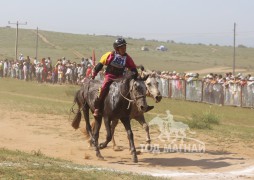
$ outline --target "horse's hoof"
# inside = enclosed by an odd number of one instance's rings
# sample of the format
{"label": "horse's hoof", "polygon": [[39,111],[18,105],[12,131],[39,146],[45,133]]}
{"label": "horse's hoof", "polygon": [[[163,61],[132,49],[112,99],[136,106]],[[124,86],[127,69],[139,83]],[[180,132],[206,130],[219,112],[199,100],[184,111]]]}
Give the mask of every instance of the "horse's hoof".
{"label": "horse's hoof", "polygon": [[137,156],[134,156],[133,158],[133,162],[136,163],[138,163],[138,159]]}
{"label": "horse's hoof", "polygon": [[136,154],[139,155],[141,154],[141,151],[136,151]]}
{"label": "horse's hoof", "polygon": [[99,160],[104,160],[104,158],[99,151],[96,151],[96,156],[98,159]]}
{"label": "horse's hoof", "polygon": [[99,148],[101,149],[105,149],[103,148],[107,147],[104,143],[100,143]]}
{"label": "horse's hoof", "polygon": [[97,156],[98,160],[104,160],[104,157],[100,155],[101,156]]}
{"label": "horse's hoof", "polygon": [[[139,155],[141,154],[141,151],[136,151],[136,154]],[[134,152],[130,150],[130,152],[129,150],[131,156],[132,154],[133,156]]]}
{"label": "horse's hoof", "polygon": [[146,140],[147,145],[148,144],[151,144],[151,140]]}

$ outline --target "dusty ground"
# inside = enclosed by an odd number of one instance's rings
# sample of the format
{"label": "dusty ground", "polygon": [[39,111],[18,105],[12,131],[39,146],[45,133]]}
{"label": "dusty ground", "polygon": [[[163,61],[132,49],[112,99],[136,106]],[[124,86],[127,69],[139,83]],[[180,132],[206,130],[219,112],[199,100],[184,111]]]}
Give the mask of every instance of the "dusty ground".
{"label": "dusty ground", "polygon": [[[106,160],[102,161],[96,159],[94,149],[88,148],[88,144],[85,140],[80,130],[75,131],[71,126],[71,122],[65,117],[50,115],[40,115],[24,112],[8,111],[0,109],[0,147],[4,147],[8,149],[14,150],[18,149],[27,152],[36,151],[40,150],[44,154],[51,157],[55,157],[71,161],[80,164],[85,164],[105,167],[105,168],[148,174],[156,176],[162,176],[171,177],[174,179],[188,179],[193,176],[196,179],[249,179],[254,178],[254,154],[253,149],[249,146],[240,142],[226,142],[215,143],[217,139],[210,139],[204,135],[200,136],[195,136],[206,143],[205,148],[205,153],[185,153],[181,152],[171,153],[159,153],[142,152],[138,157],[140,162],[136,164],[132,163],[130,154],[128,148],[127,138],[122,124],[119,124],[116,131],[116,140],[118,144],[123,150],[121,151],[113,151],[111,142],[108,148],[100,151]],[[140,144],[144,144],[145,134],[139,125],[133,128],[136,148],[140,151]],[[156,138],[159,134],[158,130],[154,129],[151,131],[152,137]],[[154,138],[153,143],[159,144],[162,151],[164,143]],[[104,126],[102,126],[100,137],[101,142],[105,137]],[[83,121],[80,125],[84,126]]]}

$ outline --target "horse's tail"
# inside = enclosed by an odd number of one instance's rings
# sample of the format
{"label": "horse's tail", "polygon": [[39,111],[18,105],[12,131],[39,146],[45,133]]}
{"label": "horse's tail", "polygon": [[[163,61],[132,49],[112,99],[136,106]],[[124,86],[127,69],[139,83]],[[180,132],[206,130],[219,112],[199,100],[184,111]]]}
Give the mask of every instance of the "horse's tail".
{"label": "horse's tail", "polygon": [[75,95],[74,100],[74,104],[73,106],[77,103],[79,107],[78,111],[75,116],[72,122],[72,126],[74,129],[78,129],[79,127],[79,126],[81,119],[81,114],[82,116],[80,109],[80,103],[78,98],[80,91],[81,90],[78,90]]}
{"label": "horse's tail", "polygon": [[74,118],[72,122],[72,126],[74,129],[78,129],[79,127],[79,126],[81,119],[81,111],[79,111]]}
{"label": "horse's tail", "polygon": [[75,113],[73,108],[77,102],[78,105],[80,110],[80,104],[78,100],[78,96],[80,91],[79,89],[75,94],[73,104],[70,110],[70,112],[71,112]]}

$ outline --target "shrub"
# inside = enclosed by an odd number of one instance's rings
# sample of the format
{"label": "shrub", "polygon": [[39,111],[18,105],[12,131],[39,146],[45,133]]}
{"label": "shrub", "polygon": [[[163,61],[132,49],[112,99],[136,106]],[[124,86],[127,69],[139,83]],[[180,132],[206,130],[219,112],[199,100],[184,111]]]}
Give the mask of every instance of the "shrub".
{"label": "shrub", "polygon": [[220,121],[220,116],[211,111],[211,107],[209,110],[202,113],[194,113],[192,114],[192,118],[187,121],[187,125],[188,124],[190,128],[203,129],[212,129],[212,124],[218,125]]}

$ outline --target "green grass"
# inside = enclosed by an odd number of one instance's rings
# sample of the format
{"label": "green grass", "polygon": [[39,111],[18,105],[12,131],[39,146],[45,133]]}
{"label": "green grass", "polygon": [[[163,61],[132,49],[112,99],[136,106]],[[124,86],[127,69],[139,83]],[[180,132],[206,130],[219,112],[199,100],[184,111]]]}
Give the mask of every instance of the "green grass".
{"label": "green grass", "polygon": [[[232,58],[233,48],[228,46],[201,45],[169,43],[156,41],[148,41],[141,39],[126,38],[128,45],[128,52],[133,58],[136,64],[143,64],[147,69],[163,70],[183,72],[221,66],[232,67]],[[220,145],[225,144],[225,141],[230,142],[236,142],[252,143],[254,138],[254,113],[253,109],[234,107],[212,105],[164,98],[161,103],[155,104],[153,100],[148,99],[149,105],[155,105],[155,108],[150,113],[146,113],[145,117],[148,122],[158,114],[166,114],[166,110],[170,110],[176,121],[181,121],[188,124],[188,120],[194,115],[204,114],[212,109],[212,114],[205,116],[205,119],[219,117],[219,125],[212,125],[212,129],[199,129],[195,130],[200,136],[205,135],[217,139],[214,142],[210,139],[200,139],[206,142],[210,142]],[[48,158],[47,159],[39,149],[28,154],[18,151],[9,151],[4,149],[0,149],[0,163],[6,162],[14,165],[12,166],[0,166],[0,179],[109,179],[154,179],[154,178],[139,176],[133,176],[129,174],[121,174],[114,172],[90,170],[81,170],[82,168],[87,169],[88,167],[73,164],[69,162]],[[33,82],[27,82],[11,79],[0,78],[0,108],[9,111],[22,111],[44,115],[47,114],[67,116],[72,105],[75,91],[80,88],[77,86],[40,84]],[[73,53],[75,49],[86,57],[90,57],[94,49],[96,53],[96,59],[98,60],[102,54],[113,49],[112,43],[116,37],[108,36],[79,35],[75,34],[43,31],[38,31],[49,40],[49,42],[54,44],[54,47],[44,42],[39,37],[39,48],[38,55],[39,59],[50,56],[55,64],[57,59],[64,56],[73,61],[79,62],[80,58]],[[15,36],[16,30],[13,28],[0,28],[0,59],[8,58],[11,59],[15,57]],[[18,53],[22,53],[31,57],[35,56],[36,35],[34,30],[19,29],[19,48]],[[236,48],[236,68],[243,68],[247,70],[251,73],[254,73],[253,64],[254,53],[253,48]],[[170,49],[166,52],[159,52],[154,49],[160,45],[164,45]],[[146,46],[151,50],[147,52],[139,50],[142,46]],[[137,121],[132,121],[132,124],[136,125]]]}
{"label": "green grass", "polygon": [[[229,135],[235,138],[240,138],[247,141],[251,141],[254,135],[250,132],[254,130],[254,113],[253,109],[235,107],[211,105],[203,103],[199,103],[165,98],[164,97],[160,103],[154,103],[154,99],[148,98],[148,105],[153,105],[156,107],[150,112],[145,114],[145,117],[148,122],[158,114],[162,114],[166,115],[166,110],[170,110],[171,114],[174,115],[174,120],[181,121],[190,125],[192,123],[187,121],[193,118],[193,114],[202,119],[203,118],[210,121],[212,120],[216,123],[219,117],[219,125],[212,125],[212,130],[197,130],[201,133],[211,133],[211,135],[216,137],[220,136],[225,137]],[[72,105],[73,105],[74,94],[79,88],[79,86],[63,85],[40,84],[33,82],[26,82],[14,79],[6,78],[8,79],[2,78],[0,81],[0,108],[7,110],[14,110],[29,112],[39,114],[47,114],[68,116]],[[141,126],[135,121],[131,121],[134,126]],[[77,105],[73,108],[77,109]],[[231,131],[233,127],[234,131]],[[227,133],[221,133],[225,131]]]}
{"label": "green grass", "polygon": [[60,85],[40,84],[33,82],[26,82],[14,79],[6,78],[8,79],[0,79],[0,92],[1,100],[0,104],[4,106],[4,108],[8,109],[12,109],[14,108],[18,110],[31,112],[34,113],[44,113],[48,114],[65,115],[69,113],[69,110],[73,102],[75,92],[79,89],[79,86],[64,85]]}
{"label": "green grass", "polygon": [[[210,137],[226,139],[229,137],[236,140],[248,143],[253,143],[254,134],[251,132],[254,131],[254,119],[253,121],[254,114],[254,110],[246,108],[234,107],[225,106],[211,105],[203,103],[191,102],[187,101],[170,99],[164,98],[160,103],[156,104],[153,103],[154,100],[148,99],[148,103],[156,106],[150,113],[146,113],[145,117],[148,122],[156,116],[156,114],[160,114],[161,117],[166,116],[166,110],[170,110],[170,113],[174,116],[174,120],[182,122],[189,125],[189,126],[193,125],[192,119],[194,114],[199,117],[199,120],[203,118],[207,121],[208,119],[214,123],[208,123],[204,124],[213,128],[209,129],[195,129],[196,132],[202,136],[202,134],[207,135],[208,133]],[[207,138],[202,140],[207,141]],[[150,127],[153,128],[158,128],[156,127]]]}
{"label": "green grass", "polygon": [[215,124],[215,125],[219,125],[220,120],[220,116],[214,112],[211,111],[211,107],[210,109],[204,112],[198,113],[193,113],[191,119],[188,119],[187,124],[188,124],[190,128],[205,129],[212,129],[212,125]]}
{"label": "green grass", "polygon": [[[197,70],[219,66],[223,66],[232,67],[232,60],[233,48],[229,46],[223,46],[195,44],[188,44],[156,41],[150,40],[126,38],[128,45],[127,51],[133,58],[136,64],[142,64],[149,69],[174,71],[173,70],[180,72]],[[75,49],[86,57],[92,56],[92,51],[95,50],[97,61],[105,52],[113,50],[112,43],[116,37],[108,36],[81,35],[79,34],[64,33],[44,31],[39,31],[39,33],[46,37],[49,42],[55,45],[54,47],[44,42],[39,37],[39,44],[38,55],[39,59],[50,56],[54,63],[58,59],[64,56],[73,61],[79,62],[81,58],[72,53]],[[15,58],[15,38],[16,32],[15,28],[0,28],[0,48],[1,46],[0,58]],[[36,35],[34,30],[24,29],[19,29],[19,48],[18,53],[22,52],[25,56],[28,55],[33,58],[35,54]],[[254,73],[252,60],[254,57],[254,53],[253,48],[236,48],[236,68],[243,68],[247,70],[251,73]],[[169,51],[165,52],[156,51],[155,48],[160,45],[164,45],[169,48]],[[140,50],[142,46],[146,46],[151,50],[147,51],[142,51]]]}
{"label": "green grass", "polygon": [[[222,148],[224,152],[227,143],[236,143],[240,142],[253,149],[254,129],[254,113],[253,109],[212,105],[164,98],[161,102],[155,104],[153,99],[148,98],[149,105],[155,105],[155,107],[151,112],[144,114],[148,123],[157,114],[166,115],[166,110],[170,110],[171,114],[174,115],[174,120],[188,124],[188,120],[195,114],[199,114],[204,115],[206,119],[212,118],[212,129],[195,129],[197,135],[199,135],[198,139],[206,143],[212,144]],[[48,179],[106,179],[122,177],[125,179],[152,179],[149,177],[144,177],[128,174],[117,176],[119,172],[98,171],[93,169],[88,171],[86,166],[75,165],[69,162],[48,158],[39,150],[32,151],[31,154],[28,154],[17,151],[13,152],[4,149],[0,149],[0,163],[6,162],[12,166],[6,166],[0,165],[0,179],[43,179],[46,175]],[[8,111],[23,111],[44,116],[45,114],[60,115],[66,118],[69,114],[69,110],[73,103],[74,93],[80,86],[39,84],[34,82],[28,82],[7,78],[0,78],[0,109]],[[141,127],[136,121],[132,120],[133,129],[141,129]],[[217,119],[214,117],[219,117],[219,124]],[[151,129],[156,128],[151,126]]]}
{"label": "green grass", "polygon": [[68,161],[64,161],[59,159],[50,158],[45,156],[40,152],[36,152],[26,153],[19,151],[12,151],[5,149],[0,149],[0,179],[67,179],[81,179],[79,180],[88,179],[132,179],[140,180],[151,179],[162,179],[149,176],[143,176],[130,173],[125,173],[117,171],[112,171],[105,169],[99,170],[95,167],[91,166],[87,166],[74,164]]}

